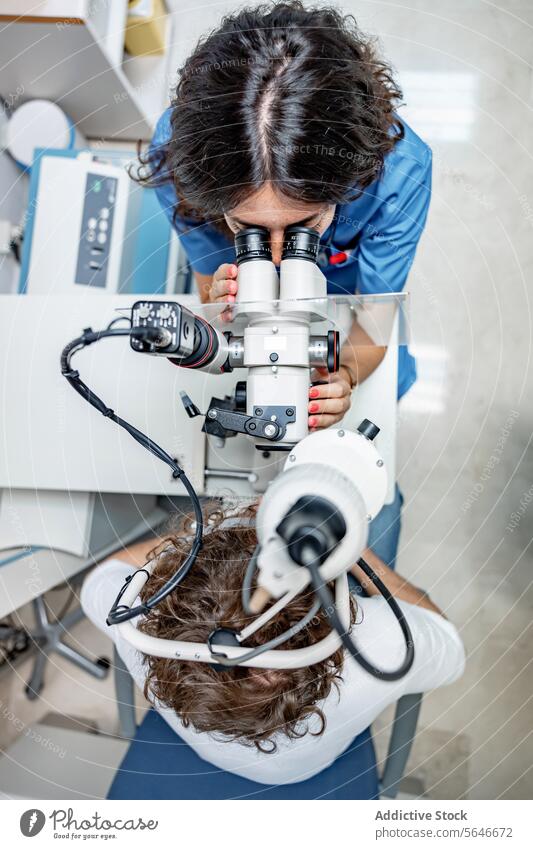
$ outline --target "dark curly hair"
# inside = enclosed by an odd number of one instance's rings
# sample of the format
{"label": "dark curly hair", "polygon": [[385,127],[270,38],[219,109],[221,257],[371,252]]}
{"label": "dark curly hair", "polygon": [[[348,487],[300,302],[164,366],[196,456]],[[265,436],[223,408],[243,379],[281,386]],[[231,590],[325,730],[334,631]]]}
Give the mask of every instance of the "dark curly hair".
{"label": "dark curly hair", "polygon": [[268,181],[286,198],[311,203],[342,203],[354,198],[381,175],[385,156],[404,133],[395,109],[402,95],[387,64],[377,57],[373,41],[360,32],[354,18],[328,6],[307,8],[298,0],[246,8],[224,18],[219,27],[201,41],[182,67],[172,103],[170,141],[142,157],[136,178],[150,186],[172,181],[178,198],[175,214],[215,222]]}
{"label": "dark curly hair", "polygon": [[[217,733],[224,739],[255,746],[264,753],[276,750],[276,736],[301,737],[310,732],[318,736],[325,730],[325,716],[317,705],[341,679],[344,652],[339,648],[332,656],[310,667],[288,670],[277,670],[240,667],[217,672],[208,664],[146,655],[144,659],[148,669],[144,692],[147,699],[173,709],[186,727],[193,726],[197,731]],[[252,526],[220,527],[227,515],[217,507],[206,514],[207,533],[198,559],[184,582],[140,621],[138,627],[147,634],[165,639],[177,639],[204,643],[211,631],[218,626],[240,630],[250,623],[241,603],[241,590],[246,566],[258,541]],[[157,562],[141,593],[143,602],[156,592],[179,567],[189,550],[192,517],[187,517],[154,552]],[[246,641],[246,648],[258,645],[282,633],[302,618],[312,606],[313,593],[306,591],[298,596],[264,627]],[[299,648],[319,641],[331,631],[324,613],[320,612],[307,628],[290,638],[281,648]],[[236,512],[238,518],[247,520],[255,514],[256,504]],[[320,719],[318,731],[309,731],[308,720],[314,715]],[[352,600],[352,623],[355,619],[355,606]]]}

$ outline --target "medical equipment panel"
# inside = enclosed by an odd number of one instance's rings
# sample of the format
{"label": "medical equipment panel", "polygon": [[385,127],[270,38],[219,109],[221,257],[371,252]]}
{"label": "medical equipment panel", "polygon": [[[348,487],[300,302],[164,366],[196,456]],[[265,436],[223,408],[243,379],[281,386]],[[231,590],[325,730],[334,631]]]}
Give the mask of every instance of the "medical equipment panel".
{"label": "medical equipment panel", "polygon": [[112,177],[89,171],[86,180],[75,281],[76,284],[106,289],[111,244],[113,237],[113,230],[118,183],[117,177]]}

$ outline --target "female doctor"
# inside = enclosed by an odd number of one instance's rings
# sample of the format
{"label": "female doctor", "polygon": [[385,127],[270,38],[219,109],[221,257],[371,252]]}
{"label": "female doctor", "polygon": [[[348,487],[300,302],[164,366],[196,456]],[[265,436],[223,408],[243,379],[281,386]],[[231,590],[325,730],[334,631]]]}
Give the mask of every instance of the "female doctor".
{"label": "female doctor", "polygon": [[[247,8],[225,18],[219,27],[199,44],[182,67],[171,107],[161,116],[138,178],[155,187],[161,204],[175,226],[188,257],[203,302],[234,302],[239,283],[233,244],[234,235],[243,227],[265,227],[269,232],[274,263],[280,264],[284,229],[297,223],[317,230],[320,236],[319,264],[328,279],[328,294],[368,294],[398,292],[403,289],[426,219],[431,189],[431,150],[398,116],[395,109],[402,97],[389,68],[375,53],[372,42],[360,33],[353,18],[328,7],[305,8],[299,0]],[[383,358],[386,348],[357,345],[361,331],[356,321],[342,348],[338,373],[319,377],[327,382],[309,388],[309,429],[329,427],[342,419],[350,405],[352,390],[375,370]],[[371,526],[369,546],[393,568],[399,535],[401,496],[397,488],[395,501],[383,509]],[[415,361],[404,345],[399,350],[398,398],[402,397],[416,379]]]}

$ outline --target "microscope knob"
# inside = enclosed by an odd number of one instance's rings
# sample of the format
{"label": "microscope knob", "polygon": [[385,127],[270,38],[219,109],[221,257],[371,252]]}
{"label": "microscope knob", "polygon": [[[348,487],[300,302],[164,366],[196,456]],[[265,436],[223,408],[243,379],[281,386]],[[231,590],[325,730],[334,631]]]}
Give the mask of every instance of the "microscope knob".
{"label": "microscope knob", "polygon": [[366,438],[371,441],[373,441],[380,431],[380,428],[369,420],[368,419],[364,419],[356,430],[360,433]]}
{"label": "microscope knob", "polygon": [[327,338],[327,368],[329,373],[337,372],[339,367],[340,351],[340,336],[339,331],[329,330]]}
{"label": "microscope knob", "polygon": [[246,381],[237,381],[235,388],[234,396],[235,404],[235,408],[237,411],[246,412],[247,395],[246,392]]}

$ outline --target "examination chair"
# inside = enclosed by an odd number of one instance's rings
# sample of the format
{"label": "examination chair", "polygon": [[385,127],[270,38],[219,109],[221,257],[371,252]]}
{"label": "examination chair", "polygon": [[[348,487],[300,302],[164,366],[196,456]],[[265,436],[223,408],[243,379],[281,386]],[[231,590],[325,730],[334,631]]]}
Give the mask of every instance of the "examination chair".
{"label": "examination chair", "polygon": [[115,684],[121,733],[131,744],[115,776],[107,797],[111,799],[173,799],[177,800],[228,799],[375,799],[396,797],[415,734],[422,696],[418,694],[402,696],[397,703],[388,752],[380,779],[370,727],[359,734],[331,766],[309,779],[294,784],[268,785],[257,783],[217,768],[200,758],[190,746],[182,741],[155,709],[149,709],[139,727],[135,725],[134,682],[115,648],[114,659]]}

